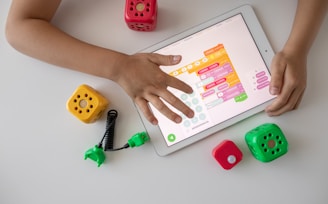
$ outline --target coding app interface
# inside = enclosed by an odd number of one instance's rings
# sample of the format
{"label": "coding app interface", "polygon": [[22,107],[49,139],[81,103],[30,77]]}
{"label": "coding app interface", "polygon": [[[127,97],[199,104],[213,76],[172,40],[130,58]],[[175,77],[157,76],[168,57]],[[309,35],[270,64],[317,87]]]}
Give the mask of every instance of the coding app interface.
{"label": "coding app interface", "polygon": [[[159,127],[163,135],[168,146],[170,146],[215,125],[225,121],[273,98],[269,93],[268,88],[270,79],[270,75],[266,66],[241,14],[234,16],[188,37],[156,51],[156,53],[165,54],[173,54],[182,55],[182,60],[178,65],[172,66],[162,66],[161,69],[170,75],[175,77],[189,84],[193,89],[193,94],[187,94],[173,88],[169,88],[177,97],[194,110],[195,115],[192,119],[188,118],[181,113],[183,120],[180,124],[176,124],[168,119],[151,106],[152,110],[159,121]],[[179,112],[168,104],[167,105],[176,112]]]}

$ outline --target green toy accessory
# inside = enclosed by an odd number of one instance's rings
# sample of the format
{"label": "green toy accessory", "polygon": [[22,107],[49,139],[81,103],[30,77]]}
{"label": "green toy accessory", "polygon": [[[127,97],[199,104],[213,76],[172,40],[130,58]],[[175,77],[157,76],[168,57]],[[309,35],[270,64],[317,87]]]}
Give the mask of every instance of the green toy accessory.
{"label": "green toy accessory", "polygon": [[96,145],[92,148],[91,148],[85,152],[84,159],[86,160],[88,158],[96,162],[98,167],[100,167],[100,165],[104,162],[106,157],[102,148],[97,145]]}
{"label": "green toy accessory", "polygon": [[106,157],[104,152],[107,151],[116,151],[128,148],[138,147],[142,145],[150,139],[146,132],[142,132],[134,134],[128,141],[125,145],[119,148],[115,148],[113,147],[114,141],[114,136],[115,122],[118,115],[118,114],[116,110],[110,110],[107,114],[106,130],[104,135],[102,139],[99,143],[100,144],[96,145],[85,152],[85,156],[84,157],[85,159],[89,158],[94,161],[98,163],[98,168],[104,162]]}
{"label": "green toy accessory", "polygon": [[133,148],[134,147],[138,147],[142,145],[146,142],[149,141],[149,136],[145,133],[147,132],[140,132],[142,133],[138,133],[132,136],[128,141],[129,147]]}

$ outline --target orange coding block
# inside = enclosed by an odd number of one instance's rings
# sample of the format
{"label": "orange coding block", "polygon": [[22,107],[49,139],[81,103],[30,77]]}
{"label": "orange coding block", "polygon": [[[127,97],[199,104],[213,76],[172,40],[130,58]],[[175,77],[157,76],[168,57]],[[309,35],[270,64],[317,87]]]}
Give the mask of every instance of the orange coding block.
{"label": "orange coding block", "polygon": [[69,99],[67,102],[67,107],[68,111],[72,113],[75,116],[82,121],[86,123],[91,123],[96,121],[102,114],[107,107],[109,103],[107,99],[90,86],[83,84],[78,87],[73,94]]}

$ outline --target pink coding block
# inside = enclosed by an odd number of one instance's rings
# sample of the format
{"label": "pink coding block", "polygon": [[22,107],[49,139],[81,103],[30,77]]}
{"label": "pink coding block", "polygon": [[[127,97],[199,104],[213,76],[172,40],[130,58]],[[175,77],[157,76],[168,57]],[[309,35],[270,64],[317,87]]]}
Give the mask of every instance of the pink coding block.
{"label": "pink coding block", "polygon": [[243,154],[242,153],[239,148],[235,145],[235,143],[229,140],[224,140],[217,146],[213,149],[212,154],[215,159],[224,169],[228,170],[232,168],[239,163],[242,159]]}

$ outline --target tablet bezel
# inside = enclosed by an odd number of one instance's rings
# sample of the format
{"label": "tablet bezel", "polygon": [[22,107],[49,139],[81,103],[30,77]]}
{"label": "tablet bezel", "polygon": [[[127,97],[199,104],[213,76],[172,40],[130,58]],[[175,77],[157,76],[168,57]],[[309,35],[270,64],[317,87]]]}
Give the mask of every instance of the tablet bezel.
{"label": "tablet bezel", "polygon": [[[141,52],[149,53],[154,52],[162,48],[182,39],[191,35],[236,15],[241,14],[259,51],[267,68],[268,68],[274,55],[274,53],[270,44],[258,20],[252,7],[247,4],[236,8],[200,24],[182,32],[162,41],[143,50]],[[164,138],[158,125],[156,126],[151,124],[143,115],[140,109],[138,107],[137,109],[145,128],[151,138],[151,142],[159,156],[164,156],[174,152],[194,143],[215,133],[223,129],[249,117],[264,110],[264,109],[273,99],[270,100],[221,123],[218,124],[199,133],[170,146],[168,146]]]}

